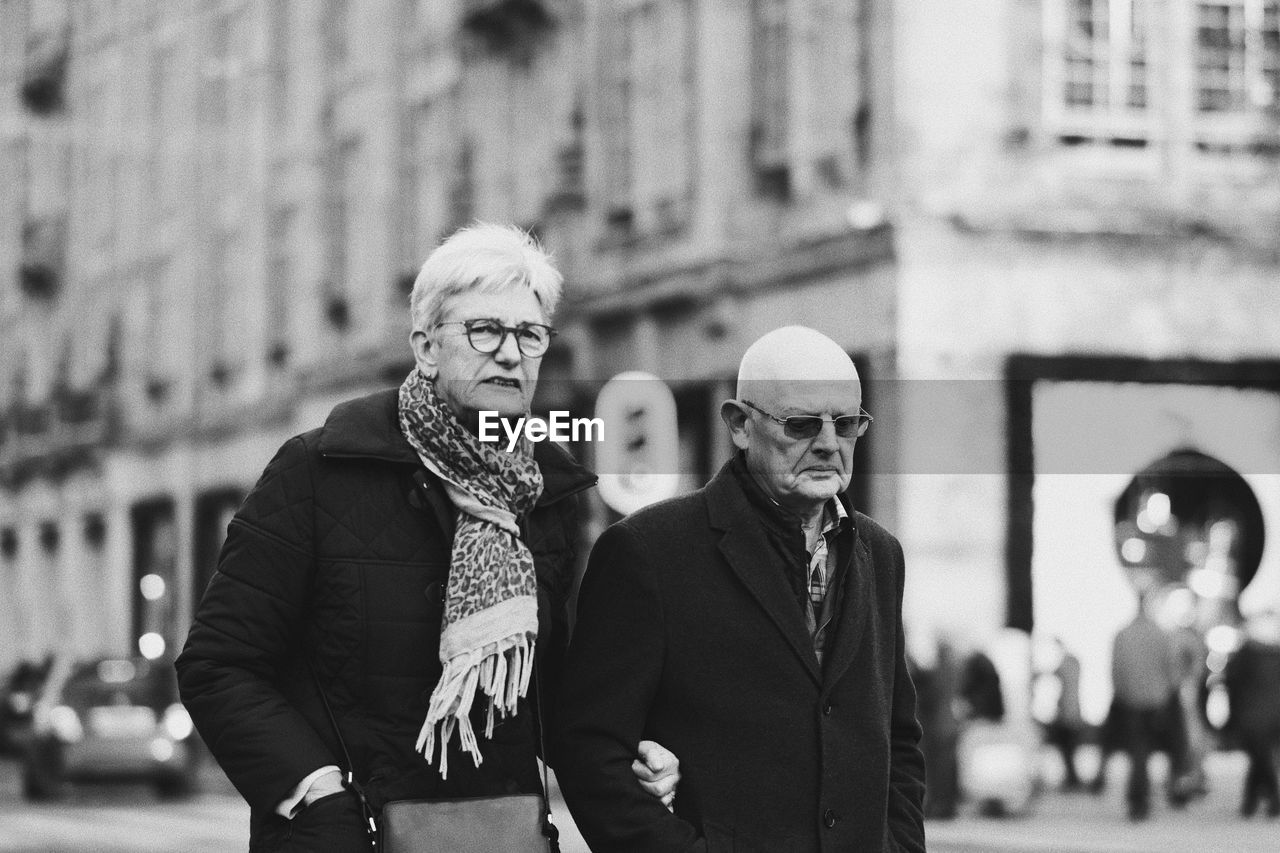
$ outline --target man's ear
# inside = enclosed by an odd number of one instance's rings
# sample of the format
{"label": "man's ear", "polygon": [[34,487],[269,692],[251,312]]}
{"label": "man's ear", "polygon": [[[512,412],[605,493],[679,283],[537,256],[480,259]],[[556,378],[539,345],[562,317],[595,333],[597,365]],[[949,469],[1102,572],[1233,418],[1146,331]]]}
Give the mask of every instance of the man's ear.
{"label": "man's ear", "polygon": [[434,379],[438,372],[438,346],[431,336],[421,330],[414,330],[411,334],[410,340],[415,362],[420,373],[427,379]]}
{"label": "man's ear", "polygon": [[720,411],[721,418],[728,428],[734,445],[740,449],[746,450],[748,446],[747,426],[748,414],[742,406],[735,400],[730,399],[723,402]]}

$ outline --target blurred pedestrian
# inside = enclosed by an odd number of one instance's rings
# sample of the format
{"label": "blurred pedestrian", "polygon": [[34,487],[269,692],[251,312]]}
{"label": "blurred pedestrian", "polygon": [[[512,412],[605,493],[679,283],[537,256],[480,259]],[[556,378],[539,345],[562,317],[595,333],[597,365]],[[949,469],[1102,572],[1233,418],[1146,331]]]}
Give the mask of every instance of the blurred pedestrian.
{"label": "blurred pedestrian", "polygon": [[1076,766],[1076,752],[1079,745],[1083,728],[1083,720],[1080,707],[1080,690],[1081,668],[1080,660],[1065,644],[1059,636],[1051,638],[1059,660],[1053,671],[1059,687],[1054,719],[1046,728],[1046,740],[1058,750],[1064,766],[1063,790],[1078,791],[1082,784]]}
{"label": "blurred pedestrian", "polygon": [[[554,333],[549,323],[561,291],[561,276],[538,245],[520,229],[480,224],[452,235],[426,260],[415,282],[411,303],[413,368],[401,386],[340,404],[321,427],[286,441],[229,525],[226,543],[177,665],[182,697],[204,741],[250,806],[250,846],[252,850],[365,851],[370,848],[360,801],[362,790],[375,812],[387,801],[541,793],[533,696],[547,713],[552,709],[566,637],[566,602],[574,573],[578,495],[596,479],[553,443],[523,441],[510,452],[476,438],[480,410],[515,418],[528,412],[543,357]],[[668,773],[637,772],[653,796],[669,795],[676,763],[668,753],[654,760]]]}
{"label": "blurred pedestrian", "polygon": [[958,689],[958,716],[964,720],[984,720],[992,722],[1001,722],[1005,714],[1005,705],[999,672],[990,657],[982,651],[974,651],[966,658],[960,677]]}
{"label": "blurred pedestrian", "polygon": [[921,747],[925,761],[925,773],[928,783],[924,804],[925,818],[948,819],[956,816],[959,799],[959,782],[957,758],[959,723],[955,715],[956,686],[958,682],[959,668],[953,646],[945,639],[938,639],[931,649],[913,656],[908,661],[917,691],[917,709],[923,732]]}
{"label": "blurred pedestrian", "polygon": [[1207,648],[1204,638],[1194,624],[1194,611],[1175,615],[1170,633],[1178,663],[1179,682],[1178,693],[1184,730],[1180,735],[1181,742],[1185,745],[1184,768],[1176,783],[1186,797],[1204,796],[1208,789],[1204,762],[1211,745],[1211,737],[1201,711],[1201,697],[1207,674]]}
{"label": "blurred pedestrian", "polygon": [[1248,756],[1248,766],[1240,809],[1242,816],[1252,816],[1260,804],[1265,804],[1265,813],[1270,817],[1280,816],[1280,788],[1275,761],[1275,751],[1280,745],[1280,614],[1269,610],[1246,621],[1246,640],[1228,662],[1225,673],[1231,712],[1230,723]]}
{"label": "blurred pedestrian", "polygon": [[1130,772],[1126,795],[1129,817],[1133,820],[1145,820],[1150,814],[1150,785],[1148,763],[1151,752],[1166,739],[1169,746],[1169,803],[1177,808],[1185,802],[1185,796],[1177,790],[1176,780],[1184,768],[1184,751],[1180,743],[1183,726],[1178,691],[1180,673],[1173,641],[1149,614],[1150,596],[1146,590],[1138,595],[1137,612],[1131,622],[1119,631],[1113,642],[1112,678],[1115,695],[1113,706],[1130,762]]}

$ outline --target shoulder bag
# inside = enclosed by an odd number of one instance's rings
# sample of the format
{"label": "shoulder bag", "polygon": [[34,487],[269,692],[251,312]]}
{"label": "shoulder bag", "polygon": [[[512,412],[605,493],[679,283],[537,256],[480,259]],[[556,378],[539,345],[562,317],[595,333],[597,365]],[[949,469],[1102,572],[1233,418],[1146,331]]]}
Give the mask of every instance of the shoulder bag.
{"label": "shoulder bag", "polygon": [[[358,800],[372,851],[379,853],[553,853],[559,853],[558,830],[552,821],[550,807],[545,795],[549,785],[546,764],[542,762],[543,794],[500,795],[451,799],[416,799],[388,801],[378,816],[354,776],[351,759],[324,689],[313,671],[312,675],[337,738],[345,765],[342,770],[343,784]],[[546,755],[539,691],[536,720],[542,755]]]}

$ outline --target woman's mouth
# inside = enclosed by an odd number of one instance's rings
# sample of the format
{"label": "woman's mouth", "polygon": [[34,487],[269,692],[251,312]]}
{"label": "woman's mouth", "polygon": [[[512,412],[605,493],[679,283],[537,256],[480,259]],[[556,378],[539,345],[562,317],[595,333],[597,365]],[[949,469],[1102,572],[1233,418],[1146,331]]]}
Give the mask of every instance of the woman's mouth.
{"label": "woman's mouth", "polygon": [[521,390],[521,385],[519,381],[515,379],[506,377],[492,377],[486,380],[481,384],[488,384],[513,390]]}

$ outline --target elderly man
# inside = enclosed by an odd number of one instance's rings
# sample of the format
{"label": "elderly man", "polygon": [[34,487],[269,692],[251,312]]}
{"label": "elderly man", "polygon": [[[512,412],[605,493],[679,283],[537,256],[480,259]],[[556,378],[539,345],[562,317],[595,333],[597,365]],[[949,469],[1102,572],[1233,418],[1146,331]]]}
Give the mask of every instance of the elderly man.
{"label": "elderly man", "polygon": [[[554,330],[549,325],[561,292],[561,275],[534,240],[518,228],[480,224],[455,233],[431,254],[418,275],[411,298],[413,368],[402,385],[340,404],[322,426],[286,441],[231,523],[219,563],[177,664],[182,697],[210,750],[251,807],[250,848],[257,851],[368,851],[369,841],[356,794],[363,789],[376,813],[388,800],[458,798],[542,792],[536,759],[538,729],[527,691],[550,712],[566,637],[566,600],[573,579],[578,497],[596,478],[553,444],[522,441],[511,453],[477,439],[478,412],[527,413]],[[635,773],[659,803],[678,779],[673,756],[646,743]],[[512,673],[510,678],[480,679],[485,670]]]}
{"label": "elderly man", "polygon": [[[847,496],[856,442],[869,426],[855,366],[837,344],[810,328],[786,327],[766,334],[741,359],[736,397],[720,409],[738,452],[703,490],[644,509],[609,528],[595,545],[583,583],[562,693],[557,773],[577,824],[594,851],[923,851],[923,764],[915,692],[907,672],[901,616],[904,570],[901,546],[883,527],[850,507]],[[650,736],[680,756],[683,779],[671,813],[643,793],[630,768],[637,743]]]}

